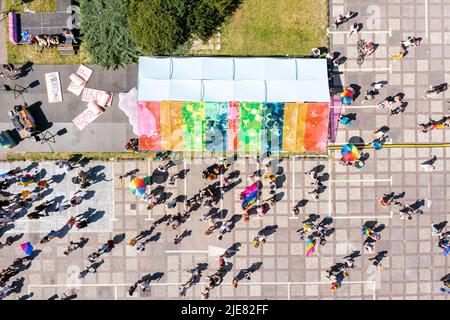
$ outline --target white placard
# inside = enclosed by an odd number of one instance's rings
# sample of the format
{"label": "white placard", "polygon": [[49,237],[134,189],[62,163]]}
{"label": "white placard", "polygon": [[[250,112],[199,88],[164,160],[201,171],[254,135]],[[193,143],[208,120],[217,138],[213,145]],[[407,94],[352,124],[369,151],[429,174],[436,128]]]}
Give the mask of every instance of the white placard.
{"label": "white placard", "polygon": [[59,73],[60,72],[52,72],[50,73],[45,73],[45,77],[47,90],[48,98],[49,103],[63,102]]}

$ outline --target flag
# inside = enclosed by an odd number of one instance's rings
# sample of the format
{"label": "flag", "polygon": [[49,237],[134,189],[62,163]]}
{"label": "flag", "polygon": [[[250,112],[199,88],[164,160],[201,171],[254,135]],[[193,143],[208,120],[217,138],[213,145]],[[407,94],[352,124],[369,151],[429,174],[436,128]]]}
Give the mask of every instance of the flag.
{"label": "flag", "polygon": [[31,255],[32,251],[33,253],[33,248],[30,242],[25,242],[27,243],[24,243],[20,245],[22,250],[28,255]]}
{"label": "flag", "polygon": [[307,257],[311,255],[313,252],[314,254],[315,248],[315,243],[311,238],[307,238],[306,243],[306,255]]}

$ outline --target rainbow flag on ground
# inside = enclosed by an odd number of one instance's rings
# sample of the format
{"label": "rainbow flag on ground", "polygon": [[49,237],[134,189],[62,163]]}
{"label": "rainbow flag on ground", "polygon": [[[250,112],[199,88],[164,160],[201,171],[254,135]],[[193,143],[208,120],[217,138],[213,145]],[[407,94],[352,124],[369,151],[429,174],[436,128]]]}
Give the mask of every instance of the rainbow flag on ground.
{"label": "rainbow flag on ground", "polygon": [[144,101],[139,101],[137,109],[140,149],[152,151],[163,151],[168,150],[201,152],[205,151],[232,152],[318,152],[326,150],[328,136],[329,116],[329,103],[271,103],[228,101],[211,102],[197,101],[162,101],[158,102]]}
{"label": "rainbow flag on ground", "polygon": [[307,257],[311,255],[311,254],[315,252],[315,241],[312,239],[308,237],[306,241],[306,255]]}

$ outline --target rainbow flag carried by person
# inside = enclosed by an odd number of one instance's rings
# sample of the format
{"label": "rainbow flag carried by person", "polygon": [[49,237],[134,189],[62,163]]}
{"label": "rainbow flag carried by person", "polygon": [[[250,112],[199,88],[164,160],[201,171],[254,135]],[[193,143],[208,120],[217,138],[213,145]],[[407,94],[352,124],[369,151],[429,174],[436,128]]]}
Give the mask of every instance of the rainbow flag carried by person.
{"label": "rainbow flag carried by person", "polygon": [[245,200],[246,199],[247,199],[254,193],[260,191],[256,182],[245,189],[240,195],[241,198]]}
{"label": "rainbow flag carried by person", "polygon": [[246,210],[247,209],[253,204],[256,202],[257,198],[257,192],[251,195],[253,196],[243,201],[242,205],[242,209]]}
{"label": "rainbow flag carried by person", "polygon": [[443,252],[443,256],[446,256],[450,251],[450,246],[448,245],[447,245],[444,250]]}
{"label": "rainbow flag carried by person", "polygon": [[311,254],[315,252],[315,241],[312,239],[311,238],[307,238],[306,243],[306,255],[307,257],[311,255]]}
{"label": "rainbow flag carried by person", "polygon": [[362,230],[362,234],[367,237],[371,236],[371,229],[367,227],[363,227]]}

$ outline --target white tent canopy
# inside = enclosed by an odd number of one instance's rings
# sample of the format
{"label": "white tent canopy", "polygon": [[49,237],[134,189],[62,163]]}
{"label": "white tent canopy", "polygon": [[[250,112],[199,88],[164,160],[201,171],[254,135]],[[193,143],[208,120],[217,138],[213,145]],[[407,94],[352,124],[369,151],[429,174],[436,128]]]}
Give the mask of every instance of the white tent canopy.
{"label": "white tent canopy", "polygon": [[247,58],[213,57],[139,57],[138,101],[244,101],[267,102],[330,102],[326,59],[272,58]]}

